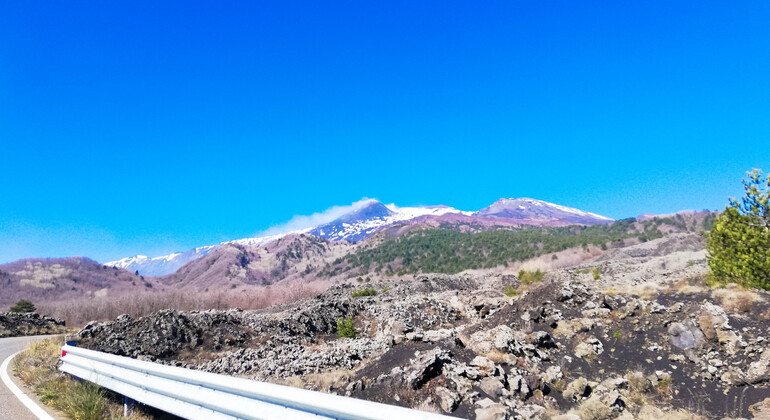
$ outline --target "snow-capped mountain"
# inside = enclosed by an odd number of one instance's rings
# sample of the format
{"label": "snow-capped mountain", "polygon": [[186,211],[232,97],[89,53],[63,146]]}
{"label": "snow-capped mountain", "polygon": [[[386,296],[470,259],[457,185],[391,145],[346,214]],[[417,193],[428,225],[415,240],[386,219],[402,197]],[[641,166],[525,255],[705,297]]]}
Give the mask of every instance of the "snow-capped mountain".
{"label": "snow-capped mountain", "polygon": [[188,251],[152,258],[140,255],[106,263],[107,266],[114,266],[137,272],[142,275],[157,276],[174,273],[186,263],[205,256],[223,244],[235,244],[251,246],[259,246],[291,234],[306,233],[331,240],[356,242],[368,237],[383,227],[397,223],[425,217],[461,217],[479,220],[504,219],[511,221],[522,220],[529,224],[546,226],[570,224],[597,224],[608,223],[613,220],[593,213],[528,198],[501,199],[489,206],[476,212],[463,211],[447,206],[399,207],[393,204],[386,205],[375,200],[369,200],[356,205],[347,213],[329,222],[313,227],[274,235],[240,239],[197,248]]}
{"label": "snow-capped mountain", "polygon": [[398,207],[394,205],[385,205],[375,200],[370,200],[356,207],[350,212],[328,223],[315,227],[267,236],[240,239],[197,248],[187,251],[151,258],[143,255],[139,255],[105,263],[105,265],[118,267],[133,271],[138,271],[141,275],[158,276],[174,273],[185,264],[207,255],[220,246],[226,244],[234,244],[250,246],[259,246],[291,234],[307,233],[335,241],[344,240],[355,242],[369,236],[381,227],[425,215],[441,215],[449,213],[459,213],[470,214],[447,206],[409,207]]}
{"label": "snow-capped mountain", "polygon": [[128,257],[115,261],[105,263],[105,265],[121,268],[131,271],[138,271],[141,275],[157,276],[172,273],[186,263],[209,254],[212,251],[217,248],[217,244],[210,246],[206,246],[179,253],[174,253],[169,255],[151,258],[143,255],[137,255],[132,257]]}
{"label": "snow-capped mountain", "polygon": [[422,216],[433,215],[437,216],[450,213],[467,213],[447,206],[409,207],[398,207],[394,205],[385,205],[375,200],[372,200],[363,207],[353,212],[346,214],[335,220],[317,227],[309,231],[310,234],[332,240],[347,240],[351,242],[356,242],[371,235],[381,227]]}
{"label": "snow-capped mountain", "polygon": [[529,198],[501,198],[493,204],[474,213],[473,216],[484,217],[492,217],[508,219],[530,219],[557,220],[572,224],[584,224],[588,225],[608,223],[614,220],[597,214],[595,214],[568,207]]}
{"label": "snow-capped mountain", "polygon": [[113,266],[131,271],[138,271],[140,275],[155,276],[159,276],[174,273],[185,264],[191,261],[198,259],[207,255],[222,245],[230,243],[249,246],[258,246],[282,237],[287,234],[281,234],[262,237],[248,238],[224,242],[219,244],[200,247],[187,251],[168,255],[151,258],[143,255],[137,255],[106,263],[103,265]]}

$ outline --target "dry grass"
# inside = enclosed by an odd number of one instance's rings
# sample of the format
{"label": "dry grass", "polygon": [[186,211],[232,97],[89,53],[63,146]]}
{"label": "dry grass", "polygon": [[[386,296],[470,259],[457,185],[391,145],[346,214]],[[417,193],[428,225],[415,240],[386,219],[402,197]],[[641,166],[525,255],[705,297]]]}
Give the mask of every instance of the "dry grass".
{"label": "dry grass", "polygon": [[669,291],[678,293],[686,295],[692,295],[707,292],[707,288],[704,283],[702,278],[691,278],[693,277],[681,280],[673,284],[669,289]]}
{"label": "dry grass", "polygon": [[571,337],[574,333],[574,327],[571,325],[569,325],[570,321],[561,321],[557,323],[557,328],[553,330],[553,336],[557,338],[564,338]]}
{"label": "dry grass", "polygon": [[647,404],[647,400],[644,394],[643,393],[635,392],[631,392],[629,395],[629,401],[634,404],[638,406],[643,406]]}
{"label": "dry grass", "polygon": [[635,417],[639,420],[698,420],[703,417],[681,410],[665,412],[659,408],[652,406],[643,406]]}
{"label": "dry grass", "polygon": [[349,382],[354,372],[353,370],[339,369],[339,370],[310,374],[306,375],[305,378],[308,384],[312,384],[320,390],[327,392],[336,389],[338,389]]}
{"label": "dry grass", "polygon": [[[57,368],[61,347],[64,343],[63,337],[54,337],[35,343],[27,350],[19,354],[13,361],[14,374],[27,386],[33,389],[43,403],[61,412],[68,418],[82,420],[121,419],[123,411],[121,398],[114,394],[87,381],[77,382],[67,375],[59,372]],[[127,419],[142,420],[148,420],[155,417],[138,406]]]}
{"label": "dry grass", "polygon": [[756,292],[744,289],[739,286],[731,284],[723,288],[713,290],[711,294],[713,298],[719,301],[721,305],[727,312],[736,313],[743,313],[750,312],[754,303],[763,300]]}
{"label": "dry grass", "polygon": [[41,341],[32,345],[29,349],[19,354],[13,361],[14,374],[27,386],[35,387],[48,380],[52,377],[59,375],[56,369],[59,359],[61,346],[64,345],[64,337],[56,337]]}
{"label": "dry grass", "polygon": [[596,396],[581,403],[577,410],[578,414],[582,420],[601,420],[610,418],[612,415],[612,409],[601,401]]}
{"label": "dry grass", "polygon": [[633,371],[635,372],[630,372],[626,375],[626,379],[629,381],[629,385],[632,391],[640,393],[644,393],[651,389],[651,385],[652,385],[643,372],[637,371]]}
{"label": "dry grass", "polygon": [[490,351],[483,355],[496,364],[509,363],[513,360],[513,356],[506,353],[497,349],[493,349]]}
{"label": "dry grass", "polygon": [[594,259],[604,253],[598,246],[590,245],[588,254],[578,247],[571,248],[560,252],[542,255],[520,263],[515,263],[511,266],[514,274],[521,269],[532,271],[540,270],[545,272],[567,267],[573,267]]}
{"label": "dry grass", "polygon": [[707,289],[703,287],[701,287],[694,285],[687,285],[678,290],[680,291],[679,292],[686,295],[692,295],[700,293],[704,293]]}
{"label": "dry grass", "polygon": [[297,388],[310,389],[316,389],[321,391],[328,392],[339,389],[349,383],[354,371],[354,370],[339,369],[339,370],[308,374],[301,376],[295,376],[289,377],[281,381],[281,384]]}
{"label": "dry grass", "polygon": [[648,300],[652,300],[663,291],[660,286],[661,285],[651,282],[630,286],[620,285],[616,287],[616,292],[621,295],[632,296],[637,296],[640,298]]}
{"label": "dry grass", "polygon": [[49,314],[65,321],[68,326],[82,326],[93,320],[100,321],[111,320],[122,314],[127,314],[135,318],[151,314],[163,309],[192,310],[221,309],[220,310],[235,308],[248,309],[261,309],[277,304],[290,302],[317,295],[323,291],[323,284],[280,284],[267,287],[258,286],[233,290],[222,290],[210,292],[184,291],[147,293],[136,296],[131,296],[96,298],[88,298],[72,301],[41,303],[37,305],[40,313]]}
{"label": "dry grass", "polygon": [[671,398],[673,394],[673,381],[669,378],[658,380],[658,384],[654,387],[659,396],[666,398]]}
{"label": "dry grass", "polygon": [[551,388],[559,393],[561,393],[565,390],[567,383],[568,382],[563,379],[558,379],[551,384]]}
{"label": "dry grass", "polygon": [[302,389],[306,388],[307,384],[304,379],[300,376],[293,376],[291,377],[285,378],[280,384],[288,386]]}

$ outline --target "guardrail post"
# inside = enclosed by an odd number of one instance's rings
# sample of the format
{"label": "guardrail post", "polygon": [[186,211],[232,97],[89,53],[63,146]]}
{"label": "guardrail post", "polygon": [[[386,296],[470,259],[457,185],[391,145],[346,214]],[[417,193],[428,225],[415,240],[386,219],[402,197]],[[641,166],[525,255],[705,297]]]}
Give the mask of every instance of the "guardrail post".
{"label": "guardrail post", "polygon": [[[74,340],[67,340],[69,341],[65,341],[65,345],[67,346],[76,347],[78,343]],[[77,382],[81,382],[84,380],[74,375],[70,375],[70,377],[74,379]],[[62,352],[61,357],[65,357],[65,353],[63,349]]]}
{"label": "guardrail post", "polygon": [[133,412],[134,406],[135,401],[132,399],[126,396],[124,396],[123,412],[123,416],[126,417],[130,416]]}

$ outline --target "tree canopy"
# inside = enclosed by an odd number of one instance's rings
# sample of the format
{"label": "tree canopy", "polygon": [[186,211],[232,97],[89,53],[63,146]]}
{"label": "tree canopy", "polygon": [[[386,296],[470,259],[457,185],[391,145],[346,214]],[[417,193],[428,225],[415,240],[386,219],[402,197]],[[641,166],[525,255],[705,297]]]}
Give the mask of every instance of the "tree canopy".
{"label": "tree canopy", "polygon": [[764,176],[761,170],[755,169],[747,174],[748,178],[743,180],[744,191],[745,195],[739,200],[730,199],[729,204],[721,215],[717,218],[710,234],[707,246],[709,265],[711,269],[710,282],[717,284],[733,282],[745,287],[770,289],[770,177]]}
{"label": "tree canopy", "polygon": [[371,271],[388,276],[421,273],[443,273],[454,274],[469,269],[491,268],[537,257],[544,254],[559,252],[570,248],[581,247],[587,251],[591,245],[603,248],[622,246],[624,240],[633,239],[643,242],[662,237],[664,233],[659,229],[664,225],[684,230],[696,229],[688,224],[680,214],[673,217],[663,217],[640,221],[633,219],[620,220],[609,224],[589,226],[574,225],[561,227],[534,227],[518,229],[498,229],[469,233],[443,228],[430,228],[413,231],[394,238],[389,238],[374,246],[363,248],[338,259],[322,271],[321,275],[335,275],[350,271],[360,276]]}
{"label": "tree canopy", "polygon": [[10,312],[21,313],[31,313],[36,311],[36,307],[29,300],[21,299],[15,305],[10,308]]}

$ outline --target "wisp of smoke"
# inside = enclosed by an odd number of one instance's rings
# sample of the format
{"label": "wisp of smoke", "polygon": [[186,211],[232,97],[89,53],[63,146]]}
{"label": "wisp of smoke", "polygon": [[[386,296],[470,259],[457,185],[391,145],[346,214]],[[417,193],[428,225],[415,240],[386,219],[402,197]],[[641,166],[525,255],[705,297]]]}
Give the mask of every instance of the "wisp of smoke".
{"label": "wisp of smoke", "polygon": [[269,236],[304,230],[330,222],[352,211],[355,211],[365,206],[374,200],[366,197],[362,199],[346,206],[334,206],[320,212],[309,215],[295,215],[287,222],[279,225],[273,226],[257,234],[258,237]]}

